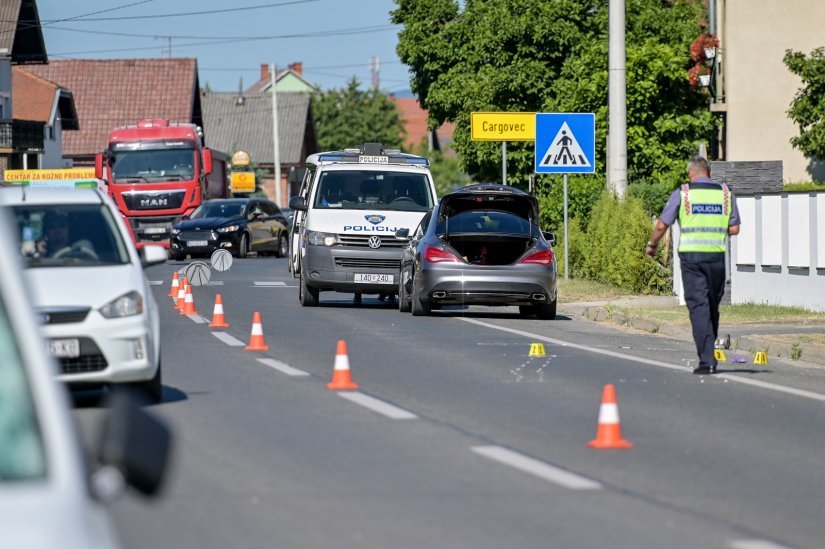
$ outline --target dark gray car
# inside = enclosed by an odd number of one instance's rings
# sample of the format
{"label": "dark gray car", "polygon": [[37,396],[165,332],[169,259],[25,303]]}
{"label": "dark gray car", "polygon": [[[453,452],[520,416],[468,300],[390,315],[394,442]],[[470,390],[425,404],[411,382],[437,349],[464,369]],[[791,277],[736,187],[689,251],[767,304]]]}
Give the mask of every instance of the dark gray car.
{"label": "dark gray car", "polygon": [[427,214],[411,237],[405,230],[398,231],[396,237],[410,240],[403,252],[399,280],[399,309],[403,312],[411,311],[415,315],[426,315],[442,305],[468,304],[483,305],[518,306],[522,315],[535,315],[542,319],[555,319],[557,298],[556,291],[557,269],[555,255],[552,249],[555,239],[552,233],[542,233],[538,226],[539,214],[536,198],[514,187],[494,184],[481,184],[461,188],[441,198],[439,204]]}

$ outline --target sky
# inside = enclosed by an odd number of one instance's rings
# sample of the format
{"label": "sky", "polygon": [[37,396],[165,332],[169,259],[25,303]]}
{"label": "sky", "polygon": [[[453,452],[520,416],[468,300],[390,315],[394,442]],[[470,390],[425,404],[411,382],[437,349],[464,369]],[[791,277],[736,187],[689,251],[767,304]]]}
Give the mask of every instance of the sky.
{"label": "sky", "polygon": [[[201,87],[207,84],[215,91],[237,91],[242,77],[244,89],[260,79],[260,64],[273,63],[280,67],[302,61],[304,78],[324,90],[343,87],[354,75],[365,88],[371,84],[370,60],[377,56],[380,63],[379,84],[382,91],[402,94],[409,90],[408,69],[399,62],[395,51],[399,27],[391,25],[389,12],[396,8],[393,0],[104,0],[36,0],[49,59],[78,59],[145,58],[169,57],[170,42],[172,57],[197,57]],[[194,14],[217,10],[223,13]]]}

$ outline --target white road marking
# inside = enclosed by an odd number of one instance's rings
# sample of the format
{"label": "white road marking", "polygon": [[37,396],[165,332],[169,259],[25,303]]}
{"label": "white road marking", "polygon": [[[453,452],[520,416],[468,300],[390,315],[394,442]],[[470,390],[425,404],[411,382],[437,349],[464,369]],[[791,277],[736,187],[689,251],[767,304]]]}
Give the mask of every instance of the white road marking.
{"label": "white road marking", "polygon": [[213,336],[220,340],[228,345],[237,347],[238,346],[243,346],[247,345],[243,342],[224,332],[211,332]]}
{"label": "white road marking", "polygon": [[360,392],[339,392],[338,395],[344,398],[387,417],[391,419],[403,420],[404,419],[417,419],[416,415],[408,411]]}
{"label": "white road marking", "polygon": [[500,446],[477,446],[471,448],[472,451],[490,459],[509,466],[572,490],[597,490],[602,488],[601,484],[595,481],[559,468]]}
{"label": "white road marking", "polygon": [[729,542],[728,546],[732,549],[790,549],[785,546],[762,540],[736,540]]}
{"label": "white road marking", "polygon": [[286,286],[286,283],[282,281],[253,281],[254,286],[273,287],[282,287]]}
{"label": "white road marking", "polygon": [[189,318],[195,322],[199,324],[202,324],[207,323],[207,320],[203,317],[197,314],[192,314],[194,315],[185,315]]}
{"label": "white road marking", "polygon": [[164,281],[152,280],[148,282],[150,283],[149,284],[153,286],[159,286],[164,284]]}
{"label": "white road marking", "polygon": [[224,281],[211,281],[206,285],[211,286],[222,286],[224,285]]}
{"label": "white road marking", "polygon": [[[495,325],[469,318],[457,317],[461,320],[485,327],[551,343],[555,345],[586,351],[606,356],[679,371],[692,372],[692,368],[650,359],[643,358],[580,344],[572,343],[520,330]],[[825,402],[825,394],[785,386],[773,383],[727,374],[715,374],[710,378],[726,380],[818,401]]]}
{"label": "white road marking", "polygon": [[308,376],[311,375],[307,372],[290,366],[285,363],[269,358],[258,358],[258,362],[266,365],[280,372],[290,376]]}

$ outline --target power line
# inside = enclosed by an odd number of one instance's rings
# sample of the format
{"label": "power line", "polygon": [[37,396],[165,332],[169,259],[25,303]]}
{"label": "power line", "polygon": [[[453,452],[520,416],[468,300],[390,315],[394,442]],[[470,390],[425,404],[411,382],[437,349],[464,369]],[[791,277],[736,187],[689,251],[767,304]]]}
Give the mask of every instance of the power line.
{"label": "power line", "polygon": [[[317,66],[304,64],[303,69],[306,71],[312,71],[329,69],[350,68],[354,68],[369,67],[368,61],[363,63],[358,63],[335,65]],[[233,68],[229,67],[222,67],[218,68],[214,67],[199,67],[199,71],[222,71],[233,72],[237,71],[248,72],[258,71],[259,67],[251,68],[243,68],[237,67]],[[394,61],[382,61],[382,64],[402,64],[398,59]]]}
{"label": "power line", "polygon": [[[96,11],[61,19],[40,22],[40,27],[54,24],[55,23],[72,21],[90,16],[118,10],[155,1],[156,0],[141,0],[131,3]],[[4,20],[3,23],[16,23],[19,25],[26,25],[21,27],[3,31],[1,34],[29,29],[38,26],[38,22],[31,20],[19,20]]]}

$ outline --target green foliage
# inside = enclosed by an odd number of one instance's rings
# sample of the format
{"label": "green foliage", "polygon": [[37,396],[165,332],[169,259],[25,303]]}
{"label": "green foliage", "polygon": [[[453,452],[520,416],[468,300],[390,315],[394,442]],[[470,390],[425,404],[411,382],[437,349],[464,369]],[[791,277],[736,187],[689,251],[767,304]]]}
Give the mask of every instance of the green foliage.
{"label": "green foliage", "polygon": [[[560,236],[563,230],[563,176],[549,176],[541,178],[537,178],[537,186],[536,193],[539,203],[541,228],[554,231]],[[571,219],[578,219],[584,222],[589,218],[591,209],[598,199],[604,187],[604,183],[602,179],[590,176],[570,175],[568,179],[568,214]]]}
{"label": "green foliage", "polygon": [[825,47],[821,47],[811,52],[809,56],[799,52],[787,50],[784,57],[784,62],[791,72],[801,78],[803,86],[799,89],[791,104],[790,108],[787,112],[792,120],[799,126],[800,134],[791,139],[791,144],[807,156],[825,162]]}
{"label": "green foliage", "polygon": [[334,150],[357,146],[366,142],[378,142],[390,147],[399,148],[404,140],[405,132],[395,105],[383,92],[373,88],[366,90],[359,89],[359,83],[354,77],[345,88],[319,92],[313,95],[312,106],[318,143],[321,150]]}
{"label": "green foliage", "polygon": [[428,158],[430,162],[430,171],[433,177],[436,188],[437,196],[440,197],[458,188],[472,183],[471,179],[461,168],[460,163],[451,149],[447,149],[439,151],[428,151],[428,140],[425,138],[415,149],[414,153]]}
{"label": "green foliage", "polygon": [[613,285],[634,293],[657,294],[671,289],[671,283],[668,270],[645,256],[644,249],[652,228],[651,220],[640,199],[628,195],[622,202],[605,190],[594,206],[587,229],[583,232],[576,223],[571,223],[570,238],[570,267],[572,276],[582,277]]}
{"label": "green foliage", "polygon": [[825,182],[802,182],[800,183],[787,183],[783,186],[783,190],[787,192],[802,192],[821,191],[825,191]]}

